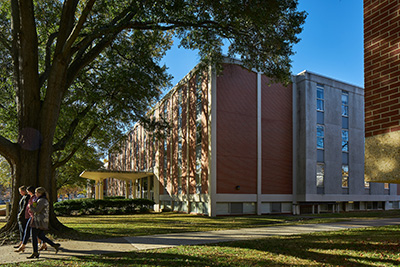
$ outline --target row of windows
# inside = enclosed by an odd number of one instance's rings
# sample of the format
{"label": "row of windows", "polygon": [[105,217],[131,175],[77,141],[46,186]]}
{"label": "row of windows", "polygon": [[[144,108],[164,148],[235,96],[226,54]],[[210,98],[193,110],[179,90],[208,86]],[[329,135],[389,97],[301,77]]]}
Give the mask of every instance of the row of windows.
{"label": "row of windows", "polygon": [[[317,140],[317,160],[316,183],[317,187],[324,187],[325,167],[324,163],[325,135],[324,115],[325,109],[325,99],[324,86],[320,84],[317,84],[316,92],[317,120],[316,132]],[[341,149],[342,151],[342,188],[348,188],[349,178],[349,164],[348,160],[349,144],[348,118],[349,114],[349,97],[348,92],[342,90],[341,101],[342,129],[341,133],[342,145]]]}
{"label": "row of windows", "polygon": [[202,117],[203,105],[202,101],[203,97],[202,92],[202,81],[201,79],[198,75],[196,78],[196,93],[195,91],[196,99],[196,164],[195,169],[196,169],[195,173],[196,187],[196,194],[200,194],[202,189],[201,187],[201,183],[202,163],[201,165],[202,157]]}
{"label": "row of windows", "polygon": [[[203,99],[202,92],[202,80],[201,76],[197,76],[196,79],[195,101],[196,105],[196,131],[195,164],[195,173],[196,189],[196,193],[201,193],[201,179],[202,167],[201,163],[202,159],[202,132],[203,128],[202,121],[203,104],[202,99]],[[183,95],[182,97],[183,91],[181,87],[177,92],[178,94],[178,125],[177,123],[178,136],[177,163],[178,175],[177,179],[178,189],[178,194],[182,193],[182,173],[183,133],[182,122],[183,112],[182,114]],[[167,160],[168,156],[168,146],[166,138],[164,141],[164,160],[163,164],[164,186],[168,184],[168,164]],[[167,121],[168,115],[168,102],[164,104],[163,116]],[[164,187],[165,194],[167,189],[165,186]]]}
{"label": "row of windows", "polygon": [[348,92],[344,91],[343,90],[341,95],[342,105],[342,154],[346,157],[344,161],[343,156],[342,157],[342,188],[348,188],[349,182],[349,163],[348,161],[349,143],[348,118],[349,114],[349,105],[348,107],[349,101],[349,96]]}

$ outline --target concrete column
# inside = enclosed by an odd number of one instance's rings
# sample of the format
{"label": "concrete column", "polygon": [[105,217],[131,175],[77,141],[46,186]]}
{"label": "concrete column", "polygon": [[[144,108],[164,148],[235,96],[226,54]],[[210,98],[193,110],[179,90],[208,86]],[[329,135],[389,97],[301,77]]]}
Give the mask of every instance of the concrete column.
{"label": "concrete column", "polygon": [[99,199],[99,181],[96,181],[95,184],[95,199]]}
{"label": "concrete column", "polygon": [[154,210],[156,212],[161,212],[160,205],[160,195],[159,193],[160,189],[159,182],[156,175],[153,176],[154,184],[154,203],[155,201]]}
{"label": "concrete column", "polygon": [[151,199],[151,195],[150,184],[150,180],[151,176],[148,176],[147,179],[147,199]]}
{"label": "concrete column", "polygon": [[292,185],[293,207],[299,208],[298,209],[298,211],[293,211],[293,214],[300,214],[300,209],[297,200],[297,164],[298,166],[297,159],[297,129],[298,125],[297,120],[298,122],[297,105],[297,85],[296,78],[297,77],[293,76],[291,77],[292,83],[292,128],[293,126],[292,135],[292,149],[293,153],[292,158]]}
{"label": "concrete column", "polygon": [[190,112],[189,114],[190,106],[190,80],[188,80],[186,84],[186,100],[187,98],[186,105],[186,140],[187,144],[186,149],[186,157],[187,161],[186,168],[186,187],[187,191],[186,194],[187,198],[186,202],[187,206],[187,212],[189,213],[191,212],[190,207],[190,156],[190,144],[189,146],[190,140],[190,134],[189,136],[190,128]]}
{"label": "concrete column", "polygon": [[257,215],[261,215],[262,211],[261,210],[262,188],[262,109],[262,105],[261,82],[261,73],[258,72],[257,75],[257,155],[257,209]]}
{"label": "concrete column", "polygon": [[210,78],[209,91],[209,112],[210,116],[209,119],[211,123],[209,123],[210,127],[209,132],[211,133],[209,141],[209,146],[208,150],[209,154],[209,207],[209,215],[213,217],[217,216],[216,209],[216,198],[217,192],[216,188],[217,180],[217,161],[216,157],[217,153],[217,115],[216,111],[217,105],[217,95],[216,72],[214,68],[210,66],[209,74]]}
{"label": "concrete column", "polygon": [[103,179],[99,181],[99,191],[98,189],[99,193],[99,199],[104,199],[104,191],[103,182],[104,180]]}

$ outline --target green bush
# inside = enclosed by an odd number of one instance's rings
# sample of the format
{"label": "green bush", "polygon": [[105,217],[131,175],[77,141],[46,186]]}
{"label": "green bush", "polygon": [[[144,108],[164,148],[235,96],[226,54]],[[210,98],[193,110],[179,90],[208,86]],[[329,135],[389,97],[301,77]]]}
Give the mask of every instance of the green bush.
{"label": "green bush", "polygon": [[115,214],[127,214],[148,212],[156,202],[148,199],[127,199],[119,197],[109,197],[106,199],[85,199],[67,200],[59,202],[54,203],[54,211],[56,215],[80,215],[84,214],[89,215],[94,214],[98,215]]}

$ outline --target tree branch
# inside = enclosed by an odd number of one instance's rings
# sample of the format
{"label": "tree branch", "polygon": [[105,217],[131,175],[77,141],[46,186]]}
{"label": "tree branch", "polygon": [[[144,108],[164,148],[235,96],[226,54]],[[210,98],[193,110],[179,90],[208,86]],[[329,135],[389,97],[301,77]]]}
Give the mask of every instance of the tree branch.
{"label": "tree branch", "polygon": [[[20,84],[19,61],[19,45],[20,25],[19,6],[17,0],[12,0],[11,3],[11,20],[12,42],[12,47],[13,71],[14,75],[13,76],[13,85],[17,90],[17,96],[18,94],[18,88],[20,88],[19,84]],[[21,112],[21,106],[18,100],[17,102],[17,112]]]}
{"label": "tree branch", "polygon": [[[83,41],[78,44],[82,46],[78,51],[79,51],[73,62],[71,64],[67,72],[67,76],[66,89],[70,86],[78,73],[83,68],[89,64],[114,40],[123,28],[117,27],[122,29],[114,31],[104,31],[104,27],[93,35],[88,35]],[[128,7],[111,21],[109,28],[114,28],[116,23],[118,25],[123,25],[127,23],[134,17],[135,13],[129,12],[130,8]],[[85,54],[84,53],[96,38],[101,38],[101,40],[90,50]]]}
{"label": "tree branch", "polygon": [[58,32],[55,32],[50,35],[46,45],[45,67],[45,71],[40,75],[39,80],[39,88],[41,88],[47,79],[50,72],[51,62],[51,46],[58,35]]}
{"label": "tree branch", "polygon": [[63,53],[68,53],[79,34],[83,26],[83,25],[86,21],[88,15],[92,9],[93,6],[96,0],[88,0],[88,2],[83,11],[77,23],[66,41],[62,50],[65,52]]}
{"label": "tree branch", "polygon": [[16,163],[18,162],[18,145],[10,141],[6,138],[0,135],[0,154],[4,157],[10,162],[10,161]]}
{"label": "tree branch", "polygon": [[6,49],[10,51],[11,54],[12,50],[12,42],[9,41],[4,34],[0,33],[0,43],[2,43],[5,47]]}
{"label": "tree branch", "polygon": [[97,123],[96,125],[94,125],[88,133],[80,142],[71,152],[66,158],[61,161],[59,161],[53,164],[53,168],[55,169],[67,163],[74,155],[79,149],[87,140],[87,139],[91,137],[93,133],[96,129],[98,127]]}
{"label": "tree branch", "polygon": [[56,151],[64,150],[67,144],[73,136],[73,134],[79,123],[90,110],[94,105],[95,104],[89,104],[84,110],[79,113],[78,114],[76,118],[72,121],[67,132],[61,140],[54,145],[53,146],[53,150]]}
{"label": "tree branch", "polygon": [[117,37],[118,33],[115,33],[115,34],[108,36],[104,38],[93,48],[80,58],[79,59],[75,59],[69,67],[67,71],[66,87],[64,88],[68,88],[73,82],[79,71],[92,62],[105,48],[109,46],[112,41]]}
{"label": "tree branch", "polygon": [[75,19],[75,13],[79,0],[65,0],[63,5],[60,23],[59,35],[57,39],[57,43],[55,51],[55,54],[61,54],[63,51],[67,38],[69,37],[72,30]]}

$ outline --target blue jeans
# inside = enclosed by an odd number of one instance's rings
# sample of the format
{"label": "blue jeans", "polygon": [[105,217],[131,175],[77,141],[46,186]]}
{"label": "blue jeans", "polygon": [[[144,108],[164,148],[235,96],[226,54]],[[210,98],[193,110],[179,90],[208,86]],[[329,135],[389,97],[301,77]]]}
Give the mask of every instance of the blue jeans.
{"label": "blue jeans", "polygon": [[31,233],[31,229],[30,224],[31,219],[30,217],[26,223],[26,227],[25,228],[23,240],[22,240],[24,245],[26,245],[27,244]]}
{"label": "blue jeans", "polygon": [[44,231],[40,229],[35,228],[31,228],[32,236],[32,243],[34,252],[38,253],[38,238],[44,242],[47,243],[52,246],[55,246],[55,243],[46,237]]}
{"label": "blue jeans", "polygon": [[23,218],[18,220],[18,224],[20,235],[20,241],[22,242],[24,238],[26,226],[27,224],[27,219]]}

